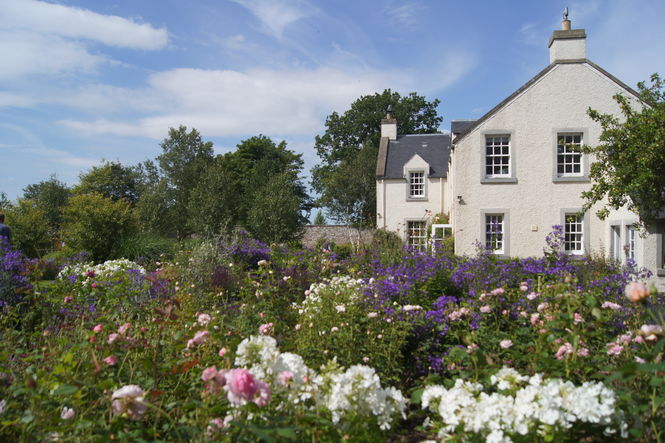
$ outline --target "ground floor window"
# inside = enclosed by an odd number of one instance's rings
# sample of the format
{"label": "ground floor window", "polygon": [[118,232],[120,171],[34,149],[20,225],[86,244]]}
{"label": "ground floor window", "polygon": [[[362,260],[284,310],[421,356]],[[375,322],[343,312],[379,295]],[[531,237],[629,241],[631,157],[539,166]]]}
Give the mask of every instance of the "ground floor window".
{"label": "ground floor window", "polygon": [[564,248],[567,253],[574,254],[584,254],[584,242],[583,221],[583,217],[576,213],[565,213],[564,228]]}
{"label": "ground floor window", "polygon": [[623,245],[621,239],[621,226],[611,226],[611,254],[613,259],[618,262],[621,262]]}
{"label": "ground floor window", "polygon": [[504,218],[503,214],[485,214],[485,244],[486,248],[496,254],[504,254]]}
{"label": "ground floor window", "polygon": [[424,250],[426,246],[427,242],[427,226],[425,221],[407,221],[407,245],[412,248],[419,250]]}
{"label": "ground floor window", "polygon": [[631,260],[635,261],[636,252],[636,237],[635,228],[632,224],[626,227],[627,231],[627,258]]}

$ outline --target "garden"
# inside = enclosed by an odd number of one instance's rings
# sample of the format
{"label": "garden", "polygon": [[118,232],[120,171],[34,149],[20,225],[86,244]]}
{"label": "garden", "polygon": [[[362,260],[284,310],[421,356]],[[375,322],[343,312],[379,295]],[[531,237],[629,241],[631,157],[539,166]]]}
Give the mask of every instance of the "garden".
{"label": "garden", "polygon": [[143,258],[96,261],[83,252],[56,262],[28,258],[4,242],[0,248],[0,441],[259,441],[268,442],[579,441],[659,441],[663,440],[665,377],[662,297],[644,284],[650,273],[631,264],[623,266],[599,257],[572,257],[562,252],[562,227],[554,226],[541,257],[501,260],[479,247],[476,256],[457,257],[444,245],[426,253],[379,241],[357,251],[334,244],[311,249],[263,244],[243,232],[181,243],[181,248]]}

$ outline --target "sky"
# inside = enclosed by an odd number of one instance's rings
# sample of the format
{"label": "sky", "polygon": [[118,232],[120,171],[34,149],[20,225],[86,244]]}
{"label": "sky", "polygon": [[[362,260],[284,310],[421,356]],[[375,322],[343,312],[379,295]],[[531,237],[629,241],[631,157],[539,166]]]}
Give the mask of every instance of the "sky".
{"label": "sky", "polygon": [[170,127],[197,128],[204,140],[213,142],[216,154],[232,151],[240,141],[259,134],[287,142],[289,149],[304,154],[306,179],[318,159],[313,148],[315,135],[324,133],[326,116],[335,111],[342,113],[357,99],[389,88],[404,95],[414,91],[430,100],[440,99],[439,114],[445,118],[439,130],[449,131],[451,119],[477,119],[549,64],[548,40],[553,30],[560,29],[564,6],[569,8],[573,29],[587,29],[587,57],[632,87],[657,72],[665,75],[665,32],[662,26],[665,4],[662,0],[531,0],[517,1],[379,0],[48,0],[0,0],[0,190],[13,200],[22,195],[25,186],[48,179],[52,174],[69,185],[76,185],[80,174],[105,161],[118,161],[129,166],[157,156]]}

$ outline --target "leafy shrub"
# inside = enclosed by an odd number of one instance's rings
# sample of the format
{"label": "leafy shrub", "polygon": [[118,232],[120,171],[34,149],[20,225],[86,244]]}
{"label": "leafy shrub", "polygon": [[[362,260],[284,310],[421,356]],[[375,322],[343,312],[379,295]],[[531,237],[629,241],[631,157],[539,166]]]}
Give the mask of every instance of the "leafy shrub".
{"label": "leafy shrub", "polygon": [[64,222],[62,228],[62,237],[67,246],[76,250],[90,252],[95,261],[101,261],[111,258],[119,258],[119,246],[122,239],[130,236],[138,229],[138,219],[130,203],[124,200],[115,201],[98,194],[93,193],[72,196],[63,211]]}
{"label": "leafy shrub", "polygon": [[31,278],[33,277],[34,265],[34,261],[28,259],[19,251],[12,249],[5,237],[0,237],[0,315],[4,312],[6,308],[13,307],[24,301],[27,295],[31,293],[32,289]]}
{"label": "leafy shrub", "polygon": [[117,248],[117,256],[133,260],[148,261],[167,260],[172,259],[176,251],[178,245],[176,240],[168,238],[149,232],[142,232],[120,239]]}

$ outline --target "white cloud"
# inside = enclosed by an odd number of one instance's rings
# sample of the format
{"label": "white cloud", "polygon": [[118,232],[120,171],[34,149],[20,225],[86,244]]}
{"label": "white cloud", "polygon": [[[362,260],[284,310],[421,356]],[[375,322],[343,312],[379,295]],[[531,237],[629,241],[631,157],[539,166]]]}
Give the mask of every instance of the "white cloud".
{"label": "white cloud", "polygon": [[21,30],[76,39],[87,39],[99,42],[109,46],[113,46],[137,49],[153,50],[165,47],[168,42],[168,35],[166,29],[157,29],[148,24],[137,23],[131,20],[116,16],[104,15],[83,9],[33,0],[11,1],[0,1],[0,29]]}
{"label": "white cloud", "polygon": [[234,35],[218,39],[218,42],[223,46],[229,49],[237,50],[246,49],[247,43],[245,36],[241,34]]}
{"label": "white cloud", "polygon": [[66,40],[56,36],[47,36],[23,31],[17,32],[0,31],[0,56],[3,66],[0,70],[0,80],[18,79],[26,75],[37,73],[51,75],[67,71],[89,72],[105,58],[90,54],[83,45],[78,42]]}
{"label": "white cloud", "polygon": [[266,33],[278,39],[282,38],[285,28],[291,24],[313,13],[314,9],[310,6],[302,2],[287,2],[280,0],[232,0],[246,8],[255,16],[259,19],[262,25],[261,30]]}
{"label": "white cloud", "polygon": [[318,69],[254,70],[244,72],[224,70],[178,69],[155,74],[149,80],[150,88],[145,91],[137,91],[137,96],[150,96],[155,98],[154,107],[160,107],[159,100],[164,100],[162,108],[170,111],[130,121],[117,121],[101,118],[92,121],[62,120],[62,124],[74,130],[89,133],[107,133],[119,135],[139,135],[157,138],[163,137],[166,128],[182,124],[195,127],[208,136],[239,136],[263,133],[278,135],[312,134],[321,129],[323,118],[333,110],[343,111],[360,95],[374,93],[388,87],[403,91],[410,89],[408,79],[376,71],[353,72],[327,68]]}
{"label": "white cloud", "polygon": [[393,24],[403,27],[407,29],[412,29],[417,23],[417,13],[424,8],[421,4],[413,2],[407,2],[399,1],[401,2],[391,1],[385,6],[385,12]]}

